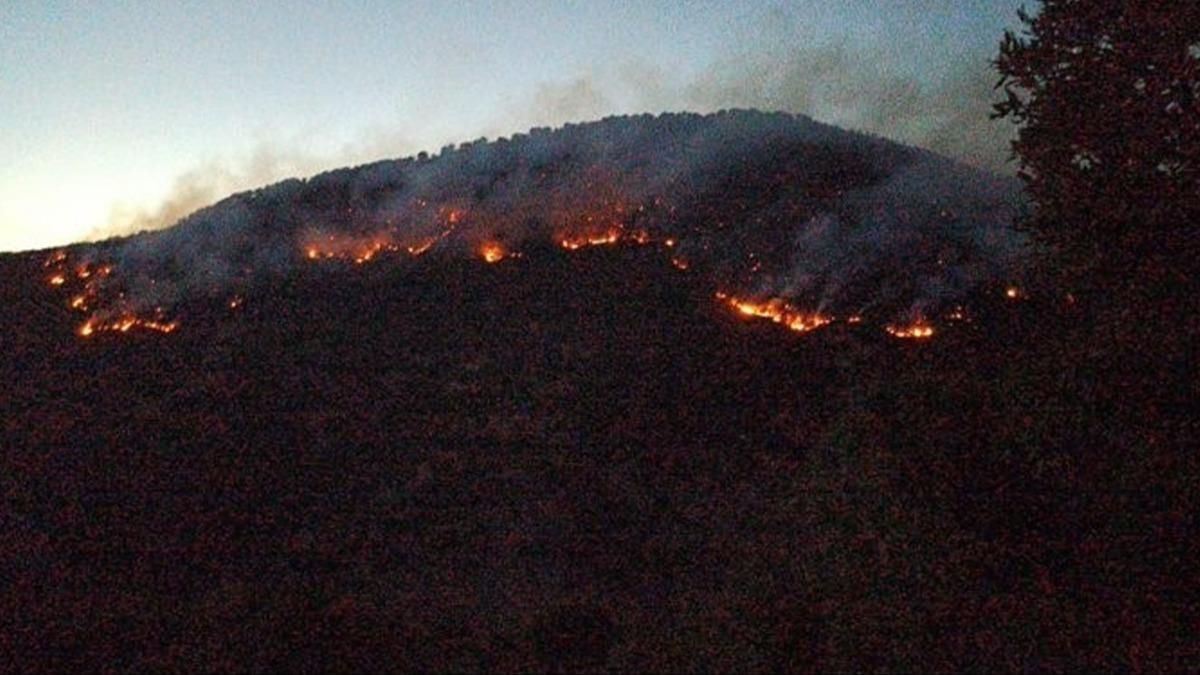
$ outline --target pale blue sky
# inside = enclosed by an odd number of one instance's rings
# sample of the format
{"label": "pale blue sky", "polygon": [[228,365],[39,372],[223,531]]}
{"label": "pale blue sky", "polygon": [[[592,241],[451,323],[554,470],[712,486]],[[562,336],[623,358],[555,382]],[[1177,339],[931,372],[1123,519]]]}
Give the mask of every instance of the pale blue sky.
{"label": "pale blue sky", "polygon": [[[690,107],[683,92],[717,65],[792,48],[837,44],[878,54],[890,72],[931,83],[963,61],[990,59],[1004,27],[1014,24],[1017,0],[803,0],[791,2],[617,0],[456,2],[451,0],[326,2],[106,1],[0,0],[0,250],[35,248],[75,241],[115,218],[113,209],[152,209],[187,171],[225,176],[214,189],[232,188],[343,163],[439,147],[443,143],[516,132],[533,123],[557,123],[576,114]],[[622,82],[587,105],[538,109],[585,80],[589,91]],[[628,93],[646,85],[654,94]]]}

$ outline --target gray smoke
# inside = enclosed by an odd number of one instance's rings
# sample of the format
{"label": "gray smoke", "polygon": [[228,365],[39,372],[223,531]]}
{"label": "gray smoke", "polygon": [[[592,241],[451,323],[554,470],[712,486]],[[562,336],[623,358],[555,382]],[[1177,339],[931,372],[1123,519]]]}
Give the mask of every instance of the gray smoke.
{"label": "gray smoke", "polygon": [[[1016,168],[1009,160],[1015,126],[990,119],[996,76],[988,55],[975,55],[929,84],[888,70],[888,53],[840,43],[796,46],[794,19],[780,12],[772,26],[763,26],[769,36],[749,51],[715,64],[693,81],[678,81],[655,65],[628,62],[579,74],[567,81],[541,83],[518,106],[499,115],[483,132],[494,137],[518,129],[586,121],[617,114],[689,110],[705,113],[737,108],[790,112],[848,129],[862,131],[931,150],[975,167],[1010,175]],[[373,129],[334,153],[302,152],[290,144],[261,144],[245,157],[212,159],[180,175],[168,195],[156,206],[139,209],[115,207],[108,221],[88,237],[88,241],[167,227],[192,212],[231,193],[292,177],[416,151],[401,129]]]}
{"label": "gray smoke", "polygon": [[472,255],[484,240],[498,240],[510,247],[547,246],[565,236],[598,234],[615,228],[679,241],[678,250],[716,289],[789,298],[803,306],[841,312],[872,308],[883,318],[933,309],[1006,272],[1020,243],[1009,227],[1019,200],[1016,183],[924,152],[787,114],[734,111],[710,115],[676,114],[622,117],[556,129],[539,128],[492,142],[477,141],[444,148],[441,153],[341,169],[238,194],[191,214],[170,229],[103,244],[97,254],[118,263],[112,291],[124,292],[125,310],[167,306],[195,297],[213,296],[284,274],[304,261],[307,246],[344,253],[376,242],[397,248],[428,247],[431,255]]}
{"label": "gray smoke", "polygon": [[709,110],[733,107],[744,107],[804,114],[837,126],[869,132],[934,151],[974,166],[998,172],[1010,172],[1010,144],[1015,135],[1014,126],[988,118],[997,95],[992,86],[997,78],[987,58],[968,61],[933,84],[923,84],[914,78],[892,73],[885,68],[886,55],[832,45],[813,48],[795,48],[779,53],[763,53],[724,62],[685,89],[684,99],[692,109]]}
{"label": "gray smoke", "polygon": [[415,151],[414,146],[403,133],[394,130],[370,129],[360,133],[358,139],[330,153],[319,153],[300,150],[295,143],[261,142],[243,156],[210,158],[176,177],[171,188],[158,204],[150,207],[131,207],[118,204],[114,205],[106,222],[93,230],[84,240],[92,241],[167,228],[189,215],[233,193],[271,184],[291,177],[312,175],[320,171],[363,162],[381,157],[402,155]]}
{"label": "gray smoke", "polygon": [[627,64],[607,73],[588,72],[566,82],[541,84],[528,103],[511,112],[507,124],[511,126],[557,125],[610,115],[654,111],[688,110],[710,112],[737,107],[800,114],[843,128],[871,133],[942,154],[977,168],[1011,175],[1016,169],[1009,159],[1015,126],[989,118],[998,95],[993,86],[997,78],[989,59],[981,56],[964,62],[931,84],[887,70],[885,54],[836,44],[817,47],[793,47],[744,55],[716,64],[696,80],[678,83],[657,68],[642,64]]}

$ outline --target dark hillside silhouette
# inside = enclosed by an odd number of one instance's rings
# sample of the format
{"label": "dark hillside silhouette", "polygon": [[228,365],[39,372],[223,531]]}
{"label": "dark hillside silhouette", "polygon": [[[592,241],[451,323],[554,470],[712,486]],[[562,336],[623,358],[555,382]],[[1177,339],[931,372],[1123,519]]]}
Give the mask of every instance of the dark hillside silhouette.
{"label": "dark hillside silhouette", "polygon": [[[917,151],[796,121],[746,112],[707,127],[700,116],[641,117],[529,134],[518,160],[472,164],[507,144],[474,144],[440,156],[350,169],[232,197],[166,231],[68,251],[92,275],[113,261],[100,291],[169,305],[177,330],[77,333],[80,314],[65,306],[79,274],[50,286],[55,252],[0,257],[3,427],[0,668],[7,670],[369,671],[1190,670],[1197,661],[1196,453],[1180,454],[1190,390],[1146,404],[1119,397],[1106,361],[1072,357],[1094,346],[1058,329],[1081,321],[1078,308],[1036,282],[1005,293],[1013,240],[995,210],[1011,186]],[[839,320],[804,334],[736,311],[713,296],[721,289],[795,300],[878,303],[861,323]],[[571,248],[578,232],[554,232],[554,214],[609,206],[609,193],[643,209],[612,243]],[[967,319],[940,324],[933,340],[900,340],[878,329],[892,315],[941,300],[964,307]],[[639,164],[637,148],[691,128],[696,147],[721,148],[720,160],[673,174],[673,164]],[[305,230],[341,236],[394,232],[396,249],[306,252]],[[677,176],[671,191],[629,194],[622,181],[648,169]],[[726,125],[764,133],[757,151],[703,139]],[[567,152],[604,147],[634,168],[609,174]],[[494,265],[479,258],[480,227],[509,248]],[[380,210],[397,198],[441,200],[445,210]],[[454,224],[453,233],[417,256],[405,248]],[[750,275],[741,254],[768,257],[773,274]],[[417,177],[448,177],[414,193],[398,186]],[[559,191],[589,182],[622,190]],[[637,228],[655,230],[653,246],[636,242]],[[680,252],[692,257],[687,271],[671,264]]]}

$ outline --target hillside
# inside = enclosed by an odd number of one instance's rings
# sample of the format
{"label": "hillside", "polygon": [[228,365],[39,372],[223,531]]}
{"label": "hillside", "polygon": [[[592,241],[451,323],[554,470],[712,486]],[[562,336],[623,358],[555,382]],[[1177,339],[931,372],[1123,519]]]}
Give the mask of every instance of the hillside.
{"label": "hillside", "polygon": [[[1178,604],[1196,596],[1184,464],[1167,473],[1121,462],[1142,436],[1114,437],[1065,413],[1101,415],[1084,372],[1063,386],[1051,333],[1071,324],[1071,308],[1024,285],[1006,296],[1014,261],[1001,216],[1011,212],[1004,183],[915,150],[782,116],[739,113],[612,120],[510,140],[430,157],[359,167],[232,197],[163,232],[65,250],[0,257],[4,431],[3,598],[0,667],[6,670],[648,670],[1172,668],[1196,655]],[[934,338],[902,339],[881,329],[920,319],[937,328]],[[825,317],[819,328],[787,329],[792,317]],[[715,293],[751,298],[755,312],[740,311]],[[609,175],[604,190],[573,191],[595,175]],[[651,170],[671,175],[656,185],[640,183]],[[493,152],[484,172],[466,170]],[[532,163],[539,142],[550,160]]]}
{"label": "hillside", "polygon": [[690,114],[625,117],[444,148],[441,154],[381,162],[289,181],[231,197],[188,217],[172,228],[73,250],[69,264],[116,270],[112,276],[89,278],[85,302],[100,325],[128,315],[168,324],[175,305],[200,297],[229,296],[257,283],[274,283],[312,260],[370,261],[379,256],[480,256],[485,246],[508,252],[553,242],[566,249],[628,241],[669,246],[679,264],[705,276],[713,289],[757,299],[781,298],[806,311],[868,316],[877,324],[939,318],[980,285],[1007,283],[1021,276],[1020,238],[1009,227],[1021,203],[1017,184],[884,139],[847,132],[792,115],[734,111],[705,116]]}

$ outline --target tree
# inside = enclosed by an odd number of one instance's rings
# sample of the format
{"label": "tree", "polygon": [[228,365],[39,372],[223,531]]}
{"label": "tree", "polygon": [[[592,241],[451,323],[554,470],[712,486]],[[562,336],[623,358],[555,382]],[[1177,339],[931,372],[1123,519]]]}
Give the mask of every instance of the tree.
{"label": "tree", "polygon": [[1078,291],[1118,290],[1141,297],[1192,284],[1200,272],[1200,157],[1200,3],[1195,0],[1041,0],[1041,12],[1033,17],[1023,9],[1018,13],[1025,29],[1019,34],[1006,31],[996,63],[1007,99],[996,105],[994,117],[1009,119],[1021,126],[1013,148],[1035,212],[1025,225],[1037,241],[1047,244],[1063,281]]}

